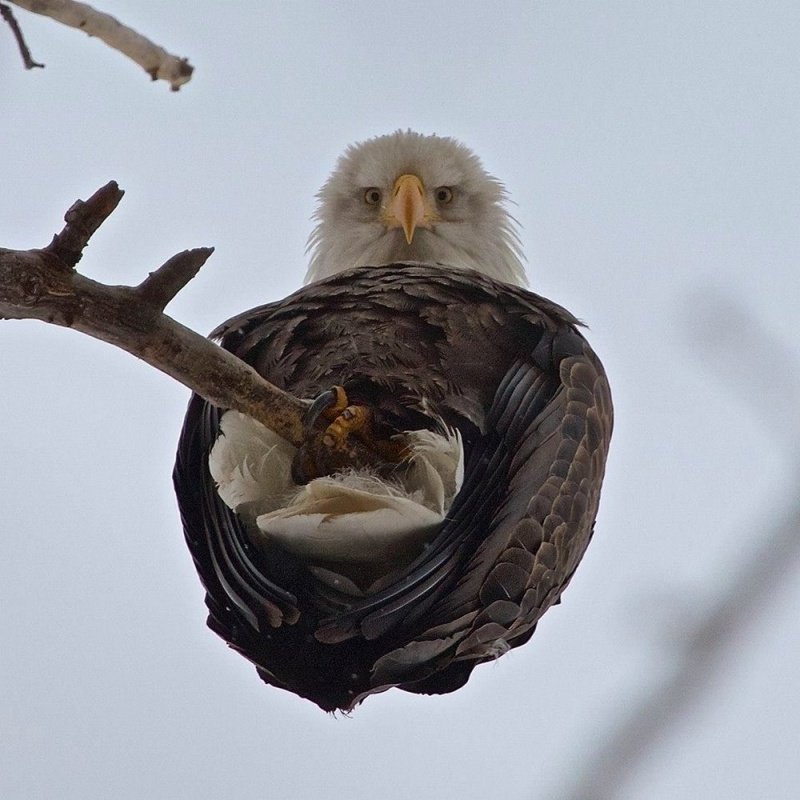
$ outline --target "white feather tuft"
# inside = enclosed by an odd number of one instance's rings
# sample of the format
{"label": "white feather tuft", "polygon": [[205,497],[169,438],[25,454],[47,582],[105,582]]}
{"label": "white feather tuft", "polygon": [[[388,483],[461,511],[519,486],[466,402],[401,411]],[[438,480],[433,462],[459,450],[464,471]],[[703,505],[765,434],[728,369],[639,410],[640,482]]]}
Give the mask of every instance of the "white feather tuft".
{"label": "white feather tuft", "polygon": [[292,492],[292,485],[288,477],[296,448],[265,426],[239,412],[229,411],[222,416],[220,427],[221,433],[209,454],[209,470],[218,487],[220,496],[229,508],[244,516],[253,518],[286,502]]}
{"label": "white feather tuft", "polygon": [[412,454],[401,478],[391,482],[367,470],[352,470],[313,480],[303,487],[292,483],[289,470],[296,449],[268,428],[238,412],[228,410],[221,419],[221,432],[209,455],[209,469],[224,503],[243,518],[255,542],[266,540],[277,542],[289,551],[313,561],[351,566],[369,564],[385,572],[412,559],[443,520],[463,481],[463,446],[458,431],[448,431],[443,435],[426,430],[410,431],[404,435]]}

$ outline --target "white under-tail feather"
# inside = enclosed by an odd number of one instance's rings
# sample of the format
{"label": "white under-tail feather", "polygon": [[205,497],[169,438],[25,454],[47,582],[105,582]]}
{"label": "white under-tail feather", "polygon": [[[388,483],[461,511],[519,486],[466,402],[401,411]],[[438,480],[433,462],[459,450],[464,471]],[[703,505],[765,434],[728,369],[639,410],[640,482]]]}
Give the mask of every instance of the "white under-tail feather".
{"label": "white under-tail feather", "polygon": [[239,412],[227,411],[221,419],[221,432],[209,455],[209,468],[223,502],[244,520],[255,543],[269,540],[312,562],[337,565],[352,576],[354,567],[365,567],[364,576],[370,580],[413,559],[444,518],[463,481],[463,446],[457,430],[441,435],[424,429],[403,434],[412,454],[407,467],[396,480],[387,480],[367,470],[352,470],[312,480],[305,486],[296,486],[291,479],[291,462],[297,449],[269,429]]}

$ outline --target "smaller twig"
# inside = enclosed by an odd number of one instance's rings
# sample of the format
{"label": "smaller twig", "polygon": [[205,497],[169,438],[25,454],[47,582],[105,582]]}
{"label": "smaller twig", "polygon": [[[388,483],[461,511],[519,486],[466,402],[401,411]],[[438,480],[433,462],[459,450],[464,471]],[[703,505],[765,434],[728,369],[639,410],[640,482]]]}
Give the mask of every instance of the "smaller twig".
{"label": "smaller twig", "polygon": [[214,247],[206,247],[183,251],[171,257],[160,267],[149,275],[142,283],[135,287],[135,291],[143,301],[157,309],[163,311],[170,301],[192,280],[214,251]]}
{"label": "smaller twig", "polygon": [[40,68],[44,68],[45,64],[34,61],[30,52],[18,23],[15,18],[11,9],[8,5],[0,3],[0,15],[10,27],[15,38],[26,69]]}
{"label": "smaller twig", "polygon": [[45,250],[70,267],[75,267],[82,257],[82,252],[91,237],[118,205],[124,194],[114,180],[99,189],[87,201],[77,200],[65,214],[66,225],[60,233],[56,234]]}

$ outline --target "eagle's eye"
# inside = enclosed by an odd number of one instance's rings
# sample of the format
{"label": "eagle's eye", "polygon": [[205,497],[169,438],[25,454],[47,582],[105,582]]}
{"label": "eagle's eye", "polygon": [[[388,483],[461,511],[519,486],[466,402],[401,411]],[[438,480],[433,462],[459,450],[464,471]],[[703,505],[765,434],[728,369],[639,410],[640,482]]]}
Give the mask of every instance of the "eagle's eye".
{"label": "eagle's eye", "polygon": [[379,189],[374,187],[369,187],[364,192],[364,201],[369,205],[375,206],[381,203],[381,193]]}
{"label": "eagle's eye", "polygon": [[436,189],[434,194],[436,201],[442,204],[446,204],[451,202],[453,198],[453,190],[449,187],[445,186],[441,186]]}

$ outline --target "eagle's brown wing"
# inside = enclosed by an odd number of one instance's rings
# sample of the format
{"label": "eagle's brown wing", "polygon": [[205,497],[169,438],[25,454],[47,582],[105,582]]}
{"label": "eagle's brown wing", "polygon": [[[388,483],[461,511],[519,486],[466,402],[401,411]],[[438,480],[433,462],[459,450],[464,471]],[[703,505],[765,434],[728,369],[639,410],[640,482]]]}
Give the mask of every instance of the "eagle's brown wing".
{"label": "eagle's brown wing", "polygon": [[461,431],[465,447],[465,480],[438,534],[416,560],[381,588],[361,597],[340,593],[315,578],[304,563],[277,548],[269,554],[252,546],[239,519],[221,502],[206,466],[222,412],[193,396],[185,421],[174,476],[187,542],[207,591],[209,626],[256,665],[263,680],[309,698],[325,709],[352,708],[362,697],[391,685],[418,692],[447,692],[462,686],[474,666],[528,640],[541,614],[560,598],[591,538],[612,424],[611,398],[603,369],[569,313],[538,296],[475,274],[416,265],[359,268],[304,288],[283,301],[260,307],[230,321],[217,330],[223,345],[255,367],[265,378],[300,397],[312,397],[334,384],[344,384],[351,399],[378,407],[401,429],[437,426],[440,420]]}

